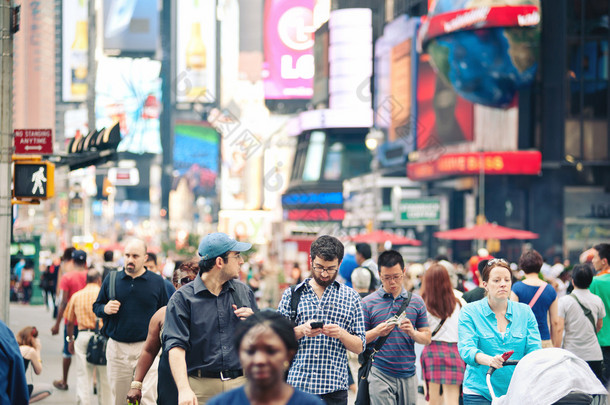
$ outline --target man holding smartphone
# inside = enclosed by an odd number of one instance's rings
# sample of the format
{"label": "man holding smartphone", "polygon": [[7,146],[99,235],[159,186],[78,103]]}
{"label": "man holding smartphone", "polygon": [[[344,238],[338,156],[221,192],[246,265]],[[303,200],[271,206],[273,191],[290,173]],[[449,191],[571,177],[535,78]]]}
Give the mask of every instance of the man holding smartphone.
{"label": "man holding smartphone", "polygon": [[284,292],[279,307],[279,312],[290,319],[292,310],[292,293],[299,292],[300,298],[296,308],[295,333],[299,343],[299,347],[289,372],[287,382],[294,387],[321,397],[328,404],[347,404],[348,394],[348,368],[347,350],[358,354],[363,351],[365,339],[363,314],[359,295],[352,289],[336,281],[338,269],[344,254],[344,247],[338,239],[324,234],[312,243],[310,252],[312,271],[312,276],[296,286],[295,291],[288,289]]}
{"label": "man holding smartphone", "polygon": [[401,315],[395,316],[409,294],[403,286],[403,279],[405,275],[404,260],[399,252],[392,250],[383,252],[379,257],[378,262],[382,287],[364,298],[362,302],[366,329],[366,342],[372,344],[381,336],[388,336],[387,341],[376,355],[368,377],[370,400],[372,405],[382,404],[415,405],[417,401],[417,378],[415,374],[415,357],[414,343],[428,345],[431,341],[431,332],[428,325],[427,312],[423,299],[414,293]]}

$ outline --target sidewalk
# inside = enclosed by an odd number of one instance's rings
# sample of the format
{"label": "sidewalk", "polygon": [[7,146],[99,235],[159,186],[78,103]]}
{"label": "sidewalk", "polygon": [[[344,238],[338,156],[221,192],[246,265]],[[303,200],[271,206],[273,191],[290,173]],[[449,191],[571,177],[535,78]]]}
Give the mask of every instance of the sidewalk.
{"label": "sidewalk", "polygon": [[[9,326],[15,334],[24,327],[29,326],[34,326],[37,328],[42,345],[41,355],[42,359],[43,371],[39,376],[35,374],[31,366],[27,369],[26,376],[28,383],[46,383],[52,386],[54,380],[61,379],[62,371],[63,325],[58,335],[54,336],[51,335],[51,328],[54,323],[51,311],[47,312],[46,308],[42,305],[38,306],[34,306],[11,303],[10,307]],[[76,382],[74,370],[74,363],[70,369],[68,382],[69,390],[63,391],[53,388],[53,393],[45,399],[39,402],[40,404],[51,405],[67,405],[76,403]]]}
{"label": "sidewalk", "polygon": [[[52,336],[50,330],[54,323],[51,312],[46,310],[45,306],[33,306],[11,303],[10,310],[9,327],[15,334],[25,326],[34,326],[38,329],[42,347],[42,356],[43,372],[39,375],[35,374],[30,366],[26,375],[28,383],[46,383],[52,386],[53,381],[61,378],[62,372],[63,326],[61,327],[58,335]],[[38,403],[46,405],[68,405],[76,403],[76,383],[73,363],[69,373],[68,381],[69,391],[58,390],[54,388],[51,396]],[[353,404],[356,395],[349,391],[349,405]],[[421,394],[418,400],[418,405],[422,405],[426,403]],[[357,362],[352,362],[353,372],[356,373]]]}

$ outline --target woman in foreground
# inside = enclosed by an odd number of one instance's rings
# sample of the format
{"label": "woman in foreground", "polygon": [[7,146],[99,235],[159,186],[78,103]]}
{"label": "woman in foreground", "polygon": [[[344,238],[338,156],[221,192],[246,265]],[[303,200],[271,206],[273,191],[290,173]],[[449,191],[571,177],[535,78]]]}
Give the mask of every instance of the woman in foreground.
{"label": "woman in foreground", "polygon": [[508,263],[502,259],[491,259],[484,268],[482,275],[482,285],[486,292],[486,298],[476,301],[465,306],[460,313],[458,328],[458,349],[462,358],[466,363],[466,370],[463,383],[463,405],[491,404],[491,395],[486,384],[486,373],[490,366],[499,369],[493,374],[492,385],[496,396],[505,395],[515,367],[502,368],[504,361],[502,354],[510,350],[514,351],[511,360],[518,360],[533,351],[541,348],[541,342],[536,319],[531,309],[526,304],[510,301],[512,275]]}
{"label": "woman in foreground", "polygon": [[298,345],[291,322],[280,314],[270,309],[253,314],[241,323],[235,337],[235,347],[239,354],[240,361],[247,379],[245,386],[234,389],[213,398],[207,405],[278,404],[276,405],[318,405],[323,403],[321,399],[317,397],[294,388],[286,383],[286,375],[297,349]]}

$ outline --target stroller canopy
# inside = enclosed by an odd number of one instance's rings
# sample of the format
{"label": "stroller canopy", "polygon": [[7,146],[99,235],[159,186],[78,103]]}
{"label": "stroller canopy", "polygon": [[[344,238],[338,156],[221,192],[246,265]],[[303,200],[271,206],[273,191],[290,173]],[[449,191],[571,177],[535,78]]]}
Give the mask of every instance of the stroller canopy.
{"label": "stroller canopy", "polygon": [[592,395],[607,395],[607,391],[590,369],[586,362],[567,350],[556,348],[549,348],[535,351],[527,355],[520,360],[516,367],[506,394],[493,401],[493,405],[525,404],[548,405],[555,403],[574,390]]}

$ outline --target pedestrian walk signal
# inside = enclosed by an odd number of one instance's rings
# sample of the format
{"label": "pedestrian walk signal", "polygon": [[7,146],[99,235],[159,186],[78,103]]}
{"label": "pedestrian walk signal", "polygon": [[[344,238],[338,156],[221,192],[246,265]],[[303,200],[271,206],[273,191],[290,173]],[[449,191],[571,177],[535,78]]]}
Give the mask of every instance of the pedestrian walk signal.
{"label": "pedestrian walk signal", "polygon": [[17,161],[14,163],[13,186],[13,197],[19,199],[19,198],[40,199],[47,199],[54,196],[54,164],[49,162],[21,162]]}

